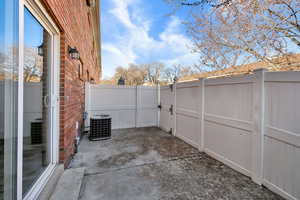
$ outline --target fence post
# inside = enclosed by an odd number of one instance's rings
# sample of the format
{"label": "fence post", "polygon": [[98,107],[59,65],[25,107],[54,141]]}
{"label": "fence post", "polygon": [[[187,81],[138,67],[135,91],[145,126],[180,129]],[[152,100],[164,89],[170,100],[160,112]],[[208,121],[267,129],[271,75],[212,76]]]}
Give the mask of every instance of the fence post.
{"label": "fence post", "polygon": [[[157,84],[156,89],[157,87],[157,106],[161,105],[160,94],[160,84]],[[157,116],[157,127],[160,127],[160,109],[158,109]]]}
{"label": "fence post", "polygon": [[177,104],[176,97],[177,99],[177,93],[176,95],[177,89],[177,83],[178,82],[174,81],[173,86],[173,94],[174,92],[173,99],[174,97],[173,106],[173,116],[172,114],[171,118],[172,126],[174,127],[171,127],[173,132],[173,135],[176,136],[177,126],[176,120]]}
{"label": "fence post", "polygon": [[264,116],[265,106],[265,70],[263,69],[259,69],[254,71],[254,77],[255,77],[254,81],[253,94],[253,123],[252,146],[252,173],[251,177],[254,182],[260,185],[262,184],[263,174],[263,149],[265,122],[265,114]]}
{"label": "fence post", "polygon": [[135,90],[136,97],[135,112],[135,126],[137,129],[138,125],[138,110],[140,107],[140,90],[139,86],[136,85]]}
{"label": "fence post", "polygon": [[200,111],[199,115],[200,127],[200,141],[199,148],[198,146],[199,151],[203,152],[204,150],[204,109],[205,111],[204,107],[205,91],[204,93],[205,85],[205,79],[203,78],[201,78],[199,79],[200,83],[200,96],[201,94],[200,101]]}

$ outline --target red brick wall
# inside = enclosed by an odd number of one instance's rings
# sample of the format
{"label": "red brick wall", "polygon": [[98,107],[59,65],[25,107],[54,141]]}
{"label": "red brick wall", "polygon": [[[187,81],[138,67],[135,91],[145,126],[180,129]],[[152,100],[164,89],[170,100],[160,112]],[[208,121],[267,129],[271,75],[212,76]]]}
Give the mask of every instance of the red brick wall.
{"label": "red brick wall", "polygon": [[[82,115],[84,111],[84,104],[85,94],[84,90],[87,79],[87,69],[91,78],[98,82],[100,78],[100,66],[97,66],[96,58],[97,58],[95,46],[93,38],[92,24],[88,18],[88,13],[90,9],[86,4],[86,0],[44,0],[45,5],[57,24],[61,29],[61,39],[60,54],[61,58],[60,73],[60,151],[60,161],[66,165],[67,165],[74,152],[74,140],[76,135],[79,130],[76,130],[76,122],[79,122],[79,128],[82,124]],[[68,46],[76,47],[80,54],[80,56],[83,66],[83,75],[81,79],[79,78],[78,69],[80,61],[71,59],[68,53]]]}

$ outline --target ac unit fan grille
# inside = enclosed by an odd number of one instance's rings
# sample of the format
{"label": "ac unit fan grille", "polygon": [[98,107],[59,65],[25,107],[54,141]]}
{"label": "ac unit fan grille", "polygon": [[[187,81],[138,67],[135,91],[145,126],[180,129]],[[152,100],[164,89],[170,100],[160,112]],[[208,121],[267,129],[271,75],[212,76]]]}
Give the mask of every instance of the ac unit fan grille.
{"label": "ac unit fan grille", "polygon": [[90,132],[89,139],[92,140],[100,140],[107,139],[111,138],[111,118],[107,117],[94,117],[90,119]]}

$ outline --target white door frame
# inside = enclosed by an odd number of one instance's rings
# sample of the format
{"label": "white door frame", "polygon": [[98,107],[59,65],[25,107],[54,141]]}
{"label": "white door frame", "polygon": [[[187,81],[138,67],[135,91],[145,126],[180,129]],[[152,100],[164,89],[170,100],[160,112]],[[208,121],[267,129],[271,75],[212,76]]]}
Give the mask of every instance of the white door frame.
{"label": "white door frame", "polygon": [[46,184],[58,163],[59,161],[59,96],[60,52],[60,33],[59,29],[51,18],[47,13],[45,8],[41,4],[40,0],[19,0],[19,5],[19,69],[18,112],[18,159],[17,163],[18,167],[17,172],[17,199],[22,200],[23,198],[22,192],[23,152],[23,86],[24,48],[24,9],[27,8],[31,13],[48,32],[51,36],[51,67],[50,94],[51,98],[50,101],[51,105],[50,110],[50,148],[50,163],[28,192],[24,198],[26,200],[32,200],[36,199]]}

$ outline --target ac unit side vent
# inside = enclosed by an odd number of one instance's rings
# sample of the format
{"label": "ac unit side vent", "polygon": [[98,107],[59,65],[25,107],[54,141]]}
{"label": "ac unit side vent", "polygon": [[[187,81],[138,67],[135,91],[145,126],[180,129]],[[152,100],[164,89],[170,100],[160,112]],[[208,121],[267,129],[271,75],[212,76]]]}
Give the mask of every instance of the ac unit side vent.
{"label": "ac unit side vent", "polygon": [[43,125],[42,121],[38,122],[31,122],[31,144],[33,145],[38,144],[42,144],[42,123]]}

